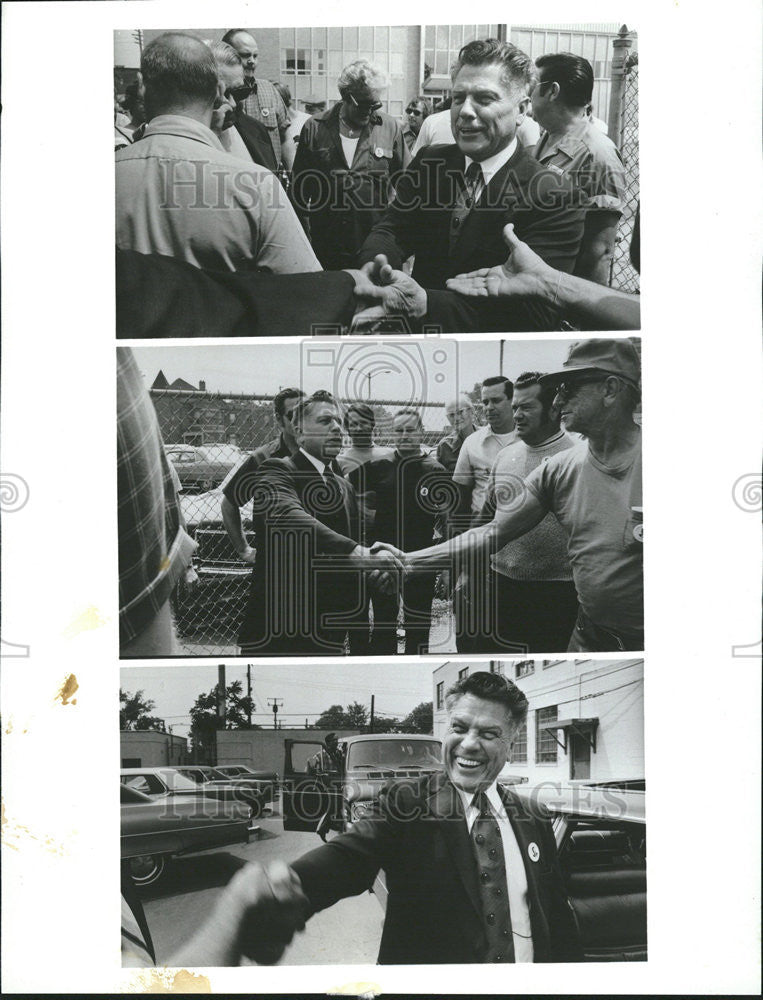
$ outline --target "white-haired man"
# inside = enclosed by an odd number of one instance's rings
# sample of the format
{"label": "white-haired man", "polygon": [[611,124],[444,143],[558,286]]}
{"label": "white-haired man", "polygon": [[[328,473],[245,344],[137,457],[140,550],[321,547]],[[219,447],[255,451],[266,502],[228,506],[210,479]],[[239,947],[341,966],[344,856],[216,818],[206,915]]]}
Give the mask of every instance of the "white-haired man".
{"label": "white-haired man", "polygon": [[337,82],[342,100],[329,110],[316,115],[304,124],[294,161],[292,195],[295,205],[311,235],[314,250],[325,269],[354,267],[357,252],[371,229],[381,218],[388,204],[393,178],[407,166],[410,157],[399,122],[381,111],[383,97],[388,85],[387,76],[366,60],[358,60],[345,67]]}

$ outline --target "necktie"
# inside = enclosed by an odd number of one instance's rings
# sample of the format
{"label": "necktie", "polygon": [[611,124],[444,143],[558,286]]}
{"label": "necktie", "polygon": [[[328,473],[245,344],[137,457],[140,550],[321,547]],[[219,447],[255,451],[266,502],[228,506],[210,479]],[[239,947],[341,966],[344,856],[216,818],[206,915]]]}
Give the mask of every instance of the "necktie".
{"label": "necktie", "polygon": [[470,164],[465,173],[466,187],[466,206],[469,208],[473,207],[482,191],[483,179],[481,164],[475,161]]}
{"label": "necktie", "polygon": [[506,873],[502,840],[498,823],[491,812],[485,792],[477,792],[473,799],[473,805],[480,811],[472,826],[471,838],[478,869],[478,880],[483,912],[483,922],[487,943],[487,950],[484,959],[485,963],[510,963],[515,961]]}
{"label": "necktie", "polygon": [[325,512],[331,514],[336,514],[343,510],[343,493],[337,476],[327,464],[322,475],[326,486],[326,499],[324,507]]}

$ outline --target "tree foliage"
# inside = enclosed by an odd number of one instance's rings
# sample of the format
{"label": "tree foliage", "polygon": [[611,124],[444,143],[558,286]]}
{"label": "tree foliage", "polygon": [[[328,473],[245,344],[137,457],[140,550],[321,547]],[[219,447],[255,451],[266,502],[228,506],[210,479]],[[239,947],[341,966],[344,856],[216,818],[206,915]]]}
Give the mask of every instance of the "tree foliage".
{"label": "tree foliage", "polygon": [[433,730],[433,702],[423,702],[416,706],[400,724],[400,731],[410,733],[432,734]]}
{"label": "tree foliage", "polygon": [[149,714],[155,708],[155,704],[152,700],[144,698],[144,693],[141,689],[134,694],[119,689],[120,709],[119,715],[120,721],[120,731],[147,731],[166,732],[164,720]]}
{"label": "tree foliage", "polygon": [[242,694],[243,686],[241,681],[237,680],[226,686],[225,719],[217,714],[218,694],[217,684],[210,692],[199,694],[190,710],[191,722],[191,729],[190,733],[193,747],[206,753],[214,751],[216,731],[224,729],[258,729],[262,727],[248,721],[249,714],[255,710],[255,703],[250,697]]}

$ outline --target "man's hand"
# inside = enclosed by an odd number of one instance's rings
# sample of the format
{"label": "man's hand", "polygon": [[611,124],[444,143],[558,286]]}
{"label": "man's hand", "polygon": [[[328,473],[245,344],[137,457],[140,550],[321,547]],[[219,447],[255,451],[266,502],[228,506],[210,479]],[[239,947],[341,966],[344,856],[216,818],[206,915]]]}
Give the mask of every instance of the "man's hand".
{"label": "man's hand", "polygon": [[247,564],[254,565],[256,558],[256,549],[251,546],[247,545],[243,551],[238,553],[240,559]]}
{"label": "man's hand", "polygon": [[369,582],[377,589],[384,593],[393,594],[399,592],[404,574],[404,565],[392,552],[384,550],[374,551],[371,556],[374,566],[380,567],[373,569],[369,575]]}
{"label": "man's hand", "polygon": [[231,907],[238,907],[242,915],[239,933],[239,946],[242,954],[261,964],[273,964],[279,960],[295,932],[304,928],[309,909],[309,903],[302,890],[297,874],[283,862],[277,861],[266,865],[250,864],[236,874],[227,887],[226,894],[231,897]]}
{"label": "man's hand", "polygon": [[410,574],[411,570],[407,556],[403,551],[388,543],[376,541],[371,547],[370,552],[376,556],[381,556],[385,553],[394,558],[399,572],[403,575]]}
{"label": "man's hand", "polygon": [[427,296],[425,290],[411,277],[402,271],[392,269],[385,256],[380,254],[373,261],[364,265],[360,273],[352,272],[356,282],[355,294],[363,308],[353,318],[353,328],[390,316],[404,316],[421,319],[427,312]]}
{"label": "man's hand", "polygon": [[529,246],[518,239],[514,232],[514,226],[511,222],[503,229],[503,238],[510,250],[510,255],[504,264],[459,275],[446,281],[447,288],[465,296],[505,298],[538,296],[545,297],[553,294],[557,273],[542,260]]}

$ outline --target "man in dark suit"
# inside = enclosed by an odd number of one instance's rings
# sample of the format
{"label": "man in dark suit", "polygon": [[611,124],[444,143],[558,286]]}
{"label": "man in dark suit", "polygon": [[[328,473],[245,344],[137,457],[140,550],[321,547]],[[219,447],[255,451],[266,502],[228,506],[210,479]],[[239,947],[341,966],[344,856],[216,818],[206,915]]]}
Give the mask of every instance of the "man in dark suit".
{"label": "man in dark suit", "polygon": [[[516,140],[517,127],[524,120],[535,70],[531,59],[510,43],[491,40],[471,42],[461,49],[454,78],[451,119],[456,145],[431,146],[420,151],[406,173],[396,180],[396,196],[382,219],[373,228],[359,251],[358,262],[370,270],[377,255],[384,255],[394,270],[415,253],[413,279],[427,291],[429,313],[441,298],[460,313],[464,329],[553,330],[558,323],[558,313],[550,306],[528,302],[497,310],[493,304],[450,299],[444,283],[455,275],[504,262],[506,252],[501,233],[506,223],[513,222],[518,235],[555,269],[569,273],[574,268],[583,232],[585,215],[568,179],[559,172],[542,167]],[[485,318],[475,327],[474,309]]]}
{"label": "man in dark suit", "polygon": [[564,891],[550,823],[541,811],[496,782],[527,711],[527,698],[512,682],[498,674],[477,672],[459,681],[447,694],[448,726],[443,745],[444,770],[414,783],[399,782],[388,786],[375,817],[356,821],[350,830],[291,863],[300,885],[294,884],[294,902],[302,891],[309,902],[308,915],[370,888],[379,869],[384,869],[389,894],[378,962],[402,964],[545,962],[580,961],[581,955],[576,925]]}
{"label": "man in dark suit", "polygon": [[267,459],[249,476],[234,477],[223,491],[225,498],[237,508],[252,500],[256,550],[250,593],[239,638],[242,654],[343,654],[346,635],[361,611],[360,593],[361,571],[370,568],[372,584],[394,587],[395,559],[380,561],[355,541],[361,536],[356,495],[333,461],[342,446],[342,427],[338,404],[328,392],[319,391],[301,400],[292,411],[291,422],[298,450],[290,457]]}

